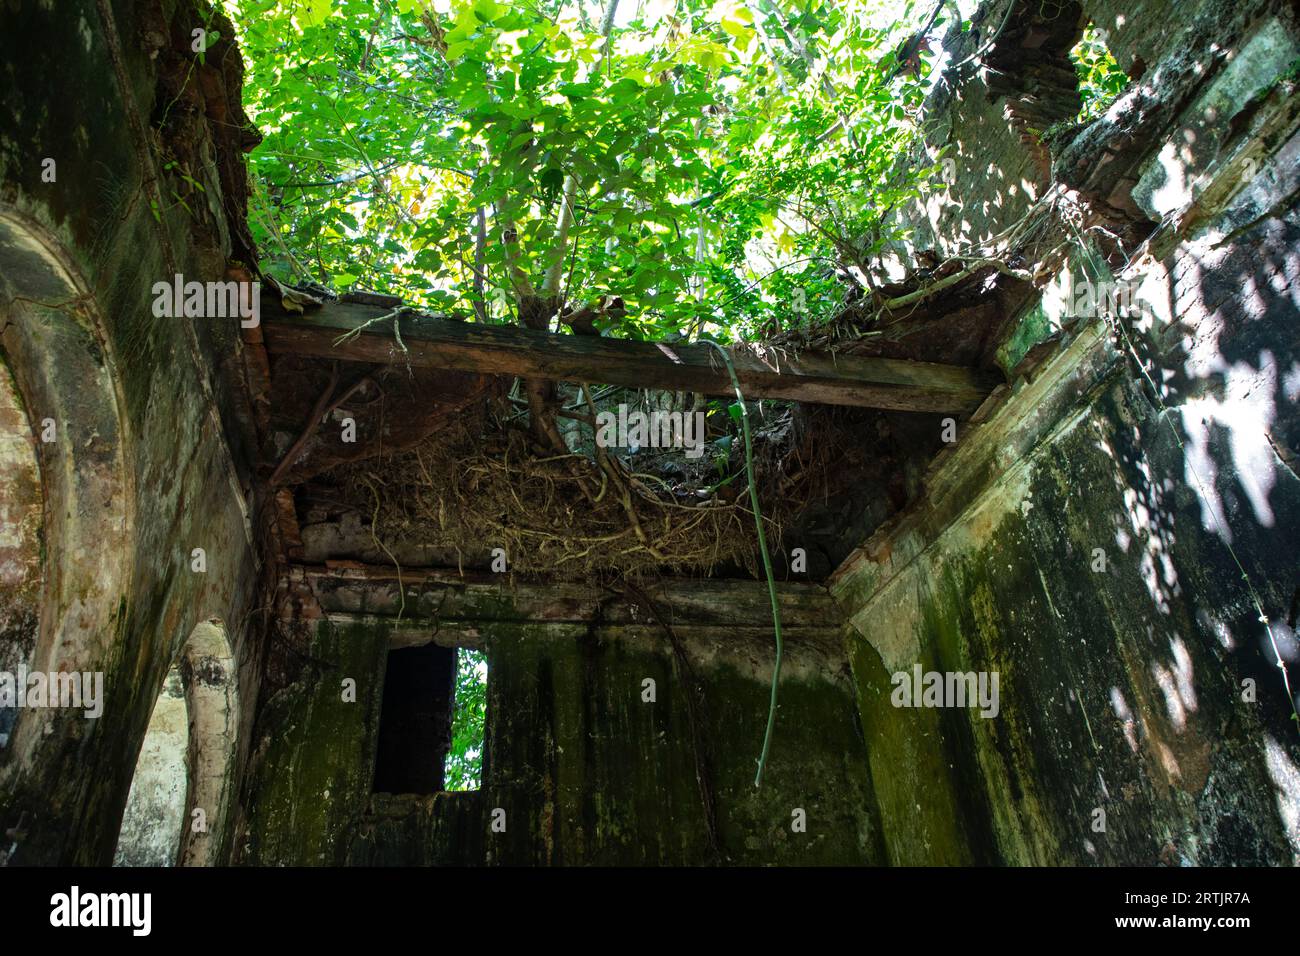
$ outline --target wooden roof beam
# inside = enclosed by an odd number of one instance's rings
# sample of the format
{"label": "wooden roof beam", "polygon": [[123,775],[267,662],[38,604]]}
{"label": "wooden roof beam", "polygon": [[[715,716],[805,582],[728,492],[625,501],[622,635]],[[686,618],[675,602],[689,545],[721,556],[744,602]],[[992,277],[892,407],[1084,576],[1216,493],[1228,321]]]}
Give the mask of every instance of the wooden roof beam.
{"label": "wooden roof beam", "polygon": [[[288,316],[276,306],[264,309],[263,335],[269,352],[370,363],[390,363],[500,375],[645,388],[682,390],[723,397],[734,394],[726,368],[711,345],[658,343],[553,333],[517,327],[468,323],[410,313],[380,322],[387,310],[362,303],[336,302],[304,316]],[[896,359],[739,347],[729,349],[745,398],[763,398],[919,412],[968,413],[976,409],[1002,379],[998,374],[964,367]],[[400,326],[400,345],[394,326]]]}

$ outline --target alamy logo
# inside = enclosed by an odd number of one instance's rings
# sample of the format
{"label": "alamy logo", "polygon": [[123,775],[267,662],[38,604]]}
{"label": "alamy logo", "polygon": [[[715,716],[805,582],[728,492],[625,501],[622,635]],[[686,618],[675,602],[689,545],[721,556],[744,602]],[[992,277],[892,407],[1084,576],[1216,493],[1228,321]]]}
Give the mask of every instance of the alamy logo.
{"label": "alamy logo", "polygon": [[1121,318],[1138,318],[1142,312],[1142,302],[1135,296],[1140,283],[1133,281],[1108,281],[1096,282],[1086,279],[1075,283],[1067,314],[1069,318],[1100,318],[1108,315]]}
{"label": "alamy logo", "polygon": [[894,707],[980,707],[980,717],[993,718],[1000,712],[999,695],[999,673],[993,672],[923,672],[920,664],[915,664],[912,673],[897,672],[892,675],[891,683],[896,686],[890,697]]}
{"label": "alamy logo", "polygon": [[184,282],[182,275],[176,274],[172,282],[161,281],[153,284],[153,316],[161,318],[223,318],[238,317],[243,328],[256,328],[260,323],[260,283],[230,281]]}
{"label": "alamy logo", "polygon": [[56,893],[51,898],[50,924],[54,927],[131,927],[135,936],[148,936],[151,931],[151,893],[81,893],[78,886],[73,885],[68,893]]}
{"label": "alamy logo", "polygon": [[93,719],[101,716],[103,709],[103,672],[28,672],[26,665],[20,665],[17,672],[0,671],[0,708],[83,708],[85,717]]}
{"label": "alamy logo", "polygon": [[640,410],[629,412],[626,404],[619,404],[617,413],[608,410],[597,413],[596,444],[603,448],[611,447],[637,449],[649,447],[685,447],[687,458],[696,459],[703,454],[706,423],[704,411],[691,413],[654,411],[648,415]]}

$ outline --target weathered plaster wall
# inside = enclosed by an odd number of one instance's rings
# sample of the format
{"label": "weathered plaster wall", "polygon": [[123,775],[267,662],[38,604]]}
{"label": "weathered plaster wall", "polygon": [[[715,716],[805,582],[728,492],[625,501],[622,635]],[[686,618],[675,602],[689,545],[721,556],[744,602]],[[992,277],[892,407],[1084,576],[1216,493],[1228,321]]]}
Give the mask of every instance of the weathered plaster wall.
{"label": "weathered plaster wall", "polygon": [[[1287,863],[1300,853],[1300,834],[1295,828],[1297,746],[1287,704],[1255,608],[1241,589],[1239,571],[1217,536],[1205,532],[1198,498],[1181,486],[1184,457],[1167,424],[1122,374],[1111,374],[1057,433],[1012,467],[959,518],[936,534],[898,542],[859,597],[853,660],[887,845],[893,862],[1126,863]],[[998,672],[1001,713],[987,720],[971,710],[895,708],[889,676],[920,662],[925,670]],[[1300,483],[1274,499],[1285,508],[1284,529],[1240,528],[1236,543],[1285,642],[1288,631],[1284,618],[1297,568],[1284,543],[1300,516]],[[1242,681],[1256,680],[1257,700],[1242,700]],[[1106,811],[1106,832],[1092,831],[1096,807]]]}
{"label": "weathered plaster wall", "polygon": [[[6,490],[0,498],[0,671],[12,672],[28,660],[35,647],[38,627],[42,566],[42,530],[44,506],[35,446],[36,440],[16,385],[6,365],[0,361],[0,487]],[[0,708],[0,743],[6,744],[16,716],[13,708]]]}
{"label": "weathered plaster wall", "polygon": [[[497,621],[478,628],[490,667],[485,777],[481,791],[424,796],[370,794],[385,657],[392,634],[385,624],[320,625],[297,680],[268,701],[256,776],[251,780],[248,828],[240,837],[241,862],[256,864],[595,864],[723,863],[861,864],[883,859],[867,766],[846,668],[827,667],[824,650],[790,650],[775,739],[764,786],[756,791],[752,779],[766,719],[770,647],[730,646],[724,633],[681,634],[702,691],[696,716],[716,811],[718,850],[713,850],[696,773],[696,751],[686,699],[687,687],[662,634],[570,625]],[[807,815],[807,832],[792,831],[792,812],[801,807]],[[343,701],[342,681],[356,679],[356,703]],[[642,701],[643,679],[655,679],[657,700]],[[504,810],[505,832],[492,831],[493,810]]]}
{"label": "weathered plaster wall", "polygon": [[[1300,655],[1294,629],[1300,582],[1300,482],[1294,469],[1296,407],[1300,397],[1296,96],[1283,77],[1300,50],[1295,22],[1274,4],[1197,5],[1176,46],[1136,31],[1160,3],[1111,12],[1110,24],[1150,61],[1148,81],[1065,147],[1069,180],[1104,207],[1156,225],[1152,238],[1133,256],[1073,253],[1062,269],[1065,296],[1048,295],[1025,314],[1043,336],[1054,331],[1055,355],[1013,382],[1012,394],[987,422],[963,427],[961,443],[928,478],[925,501],[868,541],[831,583],[853,623],[852,660],[888,859],[893,863],[1300,864],[1300,737],[1275,659],[1288,661],[1296,690]],[[998,672],[1001,711],[989,719],[970,709],[895,707],[890,676],[920,663],[925,670]],[[1136,290],[1134,315],[1081,318],[1060,312],[1082,281],[1112,278]],[[1113,4],[1083,4],[1098,21]]]}
{"label": "weathered plaster wall", "polygon": [[[239,150],[251,140],[238,106],[239,59],[226,37],[198,63],[188,44],[205,15],[192,0],[63,0],[3,6],[0,30],[0,112],[0,347],[20,400],[4,404],[9,433],[53,417],[61,439],[37,445],[49,562],[42,570],[41,623],[28,657],[39,666],[105,672],[107,703],[98,721],[63,712],[23,712],[0,756],[0,827],[17,832],[13,863],[110,862],[140,745],[165,678],[197,624],[225,621],[220,685],[207,665],[187,659],[193,677],[227,705],[210,711],[235,758],[216,767],[190,752],[208,793],[240,790],[194,858],[252,863],[1286,863],[1300,856],[1300,749],[1272,656],[1277,650],[1300,671],[1296,639],[1300,359],[1297,355],[1296,99],[1275,75],[1296,55],[1292,5],[1268,0],[994,2],[954,57],[975,56],[1009,18],[985,58],[935,95],[929,146],[955,159],[953,187],[915,212],[913,248],[960,255],[1015,246],[1006,234],[1056,182],[1094,204],[1125,240],[1155,235],[1133,260],[1109,243],[1103,268],[1142,287],[1143,316],[1125,327],[1156,385],[1148,385],[1100,320],[1068,324],[1046,303],[1003,328],[1007,369],[1050,334],[1060,349],[1045,365],[1017,377],[1011,397],[933,472],[923,503],[876,535],[837,577],[836,593],[851,618],[848,676],[838,646],[793,638],[768,780],[756,793],[751,780],[766,710],[770,647],[760,625],[697,619],[680,634],[701,691],[696,699],[656,624],[548,619],[537,607],[456,632],[489,650],[489,757],[482,791],[421,797],[370,794],[386,650],[393,643],[444,639],[436,613],[396,623],[392,606],[306,625],[299,647],[280,647],[267,670],[276,692],[257,708],[264,653],[250,622],[257,574],[238,401],[225,373],[238,364],[236,323],[154,319],[151,284],[168,278],[221,279],[232,259],[249,260]],[[1144,82],[1099,122],[1050,144],[1040,135],[1076,104],[1062,55],[1088,19],[1110,30],[1112,50]],[[1000,713],[894,708],[889,675],[919,663],[928,669],[999,672]],[[1021,243],[1029,264],[1063,234]],[[696,778],[702,758],[715,811],[710,815]],[[1062,276],[1067,288],[1086,268],[1076,256]],[[645,677],[657,680],[658,701],[641,701]],[[794,809],[807,812],[807,833],[790,829]],[[205,573],[189,566],[196,547],[206,551]]]}
{"label": "weathered plaster wall", "polygon": [[[238,324],[154,318],[152,285],[177,273],[198,281],[221,279],[240,230],[227,220],[229,130],[239,134],[238,85],[205,82],[202,89],[235,96],[235,108],[223,113],[217,98],[173,97],[168,83],[203,70],[190,50],[191,30],[209,16],[196,2],[71,2],[6,4],[0,12],[0,232],[0,344],[33,424],[49,416],[58,422],[59,440],[37,446],[47,503],[47,570],[39,638],[31,663],[44,668],[105,673],[105,708],[98,720],[70,710],[20,710],[12,741],[0,754],[0,827],[18,832],[12,863],[109,863],[139,748],[165,676],[196,622],[216,618],[229,625],[244,682],[253,687],[248,614],[257,570],[229,412],[229,391],[220,371],[233,356]],[[239,57],[228,40],[208,51],[208,69],[238,70]],[[191,571],[191,551],[206,550],[206,573]],[[201,202],[179,173],[183,170],[206,187]]]}

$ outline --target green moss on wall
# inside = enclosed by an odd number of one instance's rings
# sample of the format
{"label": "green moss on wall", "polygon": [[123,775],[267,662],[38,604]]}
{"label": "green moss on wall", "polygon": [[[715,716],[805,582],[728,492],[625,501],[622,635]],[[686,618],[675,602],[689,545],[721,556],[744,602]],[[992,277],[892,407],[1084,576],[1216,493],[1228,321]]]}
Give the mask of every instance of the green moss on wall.
{"label": "green moss on wall", "polygon": [[[298,682],[271,698],[262,717],[263,734],[251,791],[243,860],[250,863],[555,864],[846,864],[882,862],[883,852],[866,758],[849,684],[843,680],[783,682],[778,727],[764,787],[756,792],[752,779],[766,716],[768,686],[723,664],[700,675],[704,698],[699,713],[709,784],[717,805],[719,851],[711,849],[683,681],[675,674],[667,641],[659,650],[550,625],[501,623],[488,627],[489,689],[484,787],[478,792],[426,796],[369,794],[387,633],[380,627],[321,628]],[[338,683],[345,672],[358,677],[358,703],[340,703]],[[656,701],[641,699],[645,678],[655,680]],[[504,832],[493,831],[493,812],[504,811]],[[796,809],[807,822],[804,833],[791,829]]]}
{"label": "green moss on wall", "polygon": [[[1278,814],[1270,762],[1300,759],[1274,675],[1260,675],[1258,703],[1241,700],[1241,678],[1256,674],[1263,634],[1234,563],[1219,537],[1205,533],[1201,503],[1180,484],[1185,468],[1181,448],[1132,387],[1120,381],[1096,397],[1088,415],[1034,453],[1025,470],[994,485],[873,599],[877,627],[912,629],[925,670],[999,673],[1000,713],[988,720],[973,709],[902,709],[891,706],[889,676],[876,650],[856,636],[851,657],[889,858],[896,863],[1000,862],[1014,864],[1282,863],[1294,854]],[[1271,527],[1237,521],[1239,550],[1265,562],[1283,553]],[[921,613],[889,596],[913,590]],[[1267,571],[1254,571],[1268,601]],[[1283,607],[1285,591],[1271,598]]]}
{"label": "green moss on wall", "polygon": [[[368,802],[373,770],[374,749],[388,639],[384,627],[335,627],[323,623],[318,629],[298,680],[270,698],[258,724],[261,729],[250,792],[245,832],[240,836],[240,863],[286,865],[337,865],[345,862],[348,846],[341,836],[357,827]],[[356,701],[344,700],[344,680],[355,680]]]}

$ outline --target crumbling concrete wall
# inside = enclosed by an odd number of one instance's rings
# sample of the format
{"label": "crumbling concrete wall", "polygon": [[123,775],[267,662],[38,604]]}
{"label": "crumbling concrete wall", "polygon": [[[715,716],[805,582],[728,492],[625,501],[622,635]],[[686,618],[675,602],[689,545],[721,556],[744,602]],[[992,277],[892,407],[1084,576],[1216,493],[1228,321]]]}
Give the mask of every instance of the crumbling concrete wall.
{"label": "crumbling concrete wall", "polygon": [[[684,674],[659,626],[510,621],[511,593],[503,588],[499,616],[455,637],[409,602],[407,619],[318,625],[291,683],[268,699],[249,798],[247,826],[239,836],[240,862],[252,864],[460,864],[871,864],[884,859],[849,674],[833,627],[806,641],[795,627],[788,647],[776,733],[763,786],[756,790],[753,777],[766,721],[772,648],[769,637],[738,636],[734,627],[674,625],[695,680]],[[486,650],[489,662],[486,753],[481,790],[430,795],[371,794],[386,654],[391,643],[407,644],[421,633],[442,643],[471,638]],[[646,679],[654,680],[654,700],[646,700]],[[348,679],[355,680],[355,700],[347,699]]]}
{"label": "crumbling concrete wall", "polygon": [[[1037,248],[1069,243],[1058,273],[1002,331],[1008,340],[1034,326],[1038,359],[1020,366],[1002,407],[962,427],[959,444],[929,474],[924,501],[875,535],[836,575],[831,586],[850,616],[853,665],[888,858],[892,863],[1168,864],[1286,864],[1300,862],[1300,732],[1277,659],[1290,665],[1292,693],[1300,689],[1300,649],[1294,629],[1300,582],[1300,487],[1293,454],[1300,383],[1297,131],[1294,69],[1300,34],[1289,6],[1267,3],[1170,4],[1084,2],[1076,15],[1112,29],[1112,48],[1144,77],[1097,122],[1050,143],[1054,182],[1067,212]],[[999,674],[1000,701],[995,717],[965,706],[904,707],[895,693],[917,664],[924,671]],[[952,192],[991,204],[1002,183],[963,172]],[[1122,308],[1077,309],[1107,281],[1131,296]],[[992,234],[1030,211],[1017,199],[982,230]],[[961,89],[941,107],[954,131],[964,124]],[[1108,240],[1137,226],[1146,241],[1140,248]]]}
{"label": "crumbling concrete wall", "polygon": [[[249,614],[257,571],[232,394],[223,371],[236,359],[238,321],[155,317],[153,285],[179,274],[187,281],[219,280],[246,242],[228,200],[242,188],[229,171],[239,168],[238,58],[228,24],[192,0],[73,0],[5,5],[0,12],[0,61],[5,92],[0,110],[0,346],[35,431],[47,417],[58,426],[55,440],[36,443],[46,504],[44,572],[39,639],[24,664],[38,669],[103,675],[103,713],[93,718],[74,708],[19,709],[12,739],[0,752],[0,823],[10,863],[109,863],[150,712],[179,649],[198,622],[217,619],[227,623],[249,688],[259,653],[251,642]],[[201,57],[193,51],[193,30],[205,26],[225,35]],[[198,571],[193,551],[202,548],[205,567]]]}
{"label": "crumbling concrete wall", "polygon": [[[239,152],[254,139],[238,107],[239,61],[228,26],[190,0],[76,0],[5,6],[0,53],[8,95],[0,106],[0,347],[31,432],[50,417],[59,437],[35,444],[45,513],[39,625],[21,654],[38,666],[104,674],[104,712],[22,711],[0,756],[0,818],[10,863],[109,863],[144,732],[167,674],[201,621],[225,621],[237,686],[233,765],[214,769],[216,793],[241,780],[240,812],[207,813],[218,828],[202,858],[250,863],[1284,863],[1300,858],[1300,748],[1275,657],[1300,667],[1296,641],[1298,484],[1296,129],[1294,83],[1283,74],[1298,52],[1292,5],[1272,0],[993,2],[952,51],[962,65],[931,100],[931,150],[952,158],[949,189],[912,213],[915,237],[899,254],[1015,254],[1058,275],[1056,289],[1009,313],[999,332],[1014,383],[1001,407],[962,427],[959,446],[932,472],[923,502],[876,534],[839,572],[834,591],[850,618],[848,678],[837,653],[792,651],[766,784],[756,792],[751,780],[766,710],[768,645],[736,643],[724,628],[681,629],[695,687],[654,627],[497,617],[476,638],[490,653],[489,758],[481,791],[424,797],[370,794],[386,652],[395,640],[438,639],[437,619],[314,622],[265,669],[274,687],[253,728],[264,656],[251,615],[258,571],[240,401],[230,379],[240,357],[237,322],[155,318],[151,287],[174,276],[216,281],[250,257]],[[1077,101],[1064,53],[1091,20],[1140,84],[1094,125],[1068,128]],[[895,707],[896,675],[913,669],[999,674],[997,710]],[[1106,279],[1133,285],[1140,312],[1119,322],[1061,311],[1076,287]],[[1045,253],[1072,238],[1062,215],[1082,208],[1080,247],[1055,259]],[[1049,193],[1062,203],[1032,236],[1018,231]],[[192,31],[206,25],[224,36],[198,57]],[[645,678],[656,680],[657,700],[642,700]]]}

